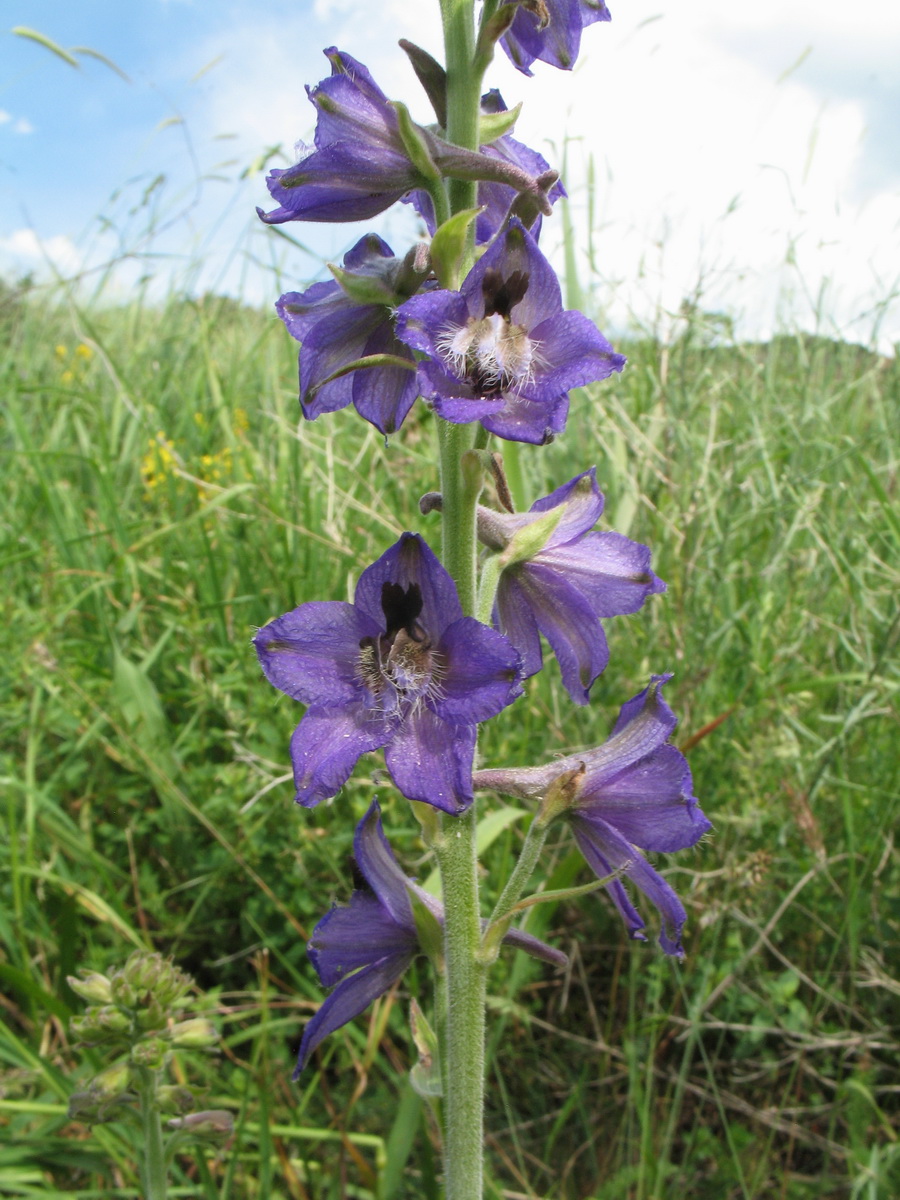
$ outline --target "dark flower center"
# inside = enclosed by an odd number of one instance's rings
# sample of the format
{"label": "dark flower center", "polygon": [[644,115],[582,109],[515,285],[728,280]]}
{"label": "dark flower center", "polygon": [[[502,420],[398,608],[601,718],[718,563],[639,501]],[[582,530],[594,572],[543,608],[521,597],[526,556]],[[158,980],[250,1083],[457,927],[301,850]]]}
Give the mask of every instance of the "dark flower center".
{"label": "dark flower center", "polygon": [[417,701],[433,691],[438,681],[438,663],[428,634],[418,619],[423,607],[421,589],[414,583],[405,588],[400,584],[387,581],[382,586],[381,602],[385,620],[385,632],[377,638],[367,636],[360,641],[359,671],[363,682],[372,694],[389,701],[392,693],[398,705],[406,699]]}

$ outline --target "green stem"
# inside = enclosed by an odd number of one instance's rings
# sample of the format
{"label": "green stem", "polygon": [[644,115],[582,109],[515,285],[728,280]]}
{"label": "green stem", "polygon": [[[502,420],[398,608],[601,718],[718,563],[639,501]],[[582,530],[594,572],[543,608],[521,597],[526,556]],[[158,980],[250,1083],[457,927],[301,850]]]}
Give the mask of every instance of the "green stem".
{"label": "green stem", "polygon": [[143,1152],[145,1200],[167,1200],[167,1174],[163,1136],[156,1094],[157,1086],[157,1073],[147,1068],[138,1068],[141,1120],[143,1136]]}
{"label": "green stem", "polygon": [[499,898],[490,919],[491,924],[508,914],[521,896],[533,872],[546,839],[548,826],[536,817],[531,823],[516,865]]}
{"label": "green stem", "polygon": [[[481,1200],[483,1193],[483,1143],[485,992],[486,967],[479,960],[481,929],[476,850],[476,814],[474,804],[465,815],[444,821],[444,834],[436,846],[442,881],[445,910],[446,1020],[443,1054],[445,1086],[445,1200]],[[440,422],[443,561],[457,586],[464,613],[473,615],[476,601],[476,549],[475,510],[482,480],[469,459],[464,467],[463,456],[474,444],[475,428]],[[474,0],[441,0],[447,76],[447,140],[468,149],[477,149],[482,71],[475,66]],[[473,181],[450,180],[448,188],[451,214],[476,206],[478,185]],[[461,266],[461,276],[474,262],[474,222]]]}
{"label": "green stem", "polygon": [[445,823],[445,834],[438,849],[445,908],[445,951],[447,990],[446,1032],[443,1053],[445,1064],[445,1138],[444,1151],[446,1200],[480,1200],[482,1194],[485,1010],[486,966],[478,960],[481,941],[476,850],[476,818],[474,806],[463,815]]}
{"label": "green stem", "polygon": [[528,508],[528,494],[525,482],[523,470],[520,443],[513,441],[509,441],[504,444],[502,454],[503,468],[509,490],[517,512],[525,512]]}

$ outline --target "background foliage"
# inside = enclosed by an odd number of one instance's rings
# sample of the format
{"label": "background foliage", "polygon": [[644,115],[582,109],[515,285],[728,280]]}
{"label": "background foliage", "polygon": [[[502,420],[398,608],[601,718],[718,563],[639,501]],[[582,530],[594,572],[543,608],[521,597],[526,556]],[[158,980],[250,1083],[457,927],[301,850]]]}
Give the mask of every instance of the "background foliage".
{"label": "background foliage", "polygon": [[[225,1032],[223,1053],[207,1061],[208,1106],[235,1111],[237,1134],[226,1152],[179,1157],[174,1195],[197,1197],[437,1197],[437,1156],[426,1112],[403,1079],[413,1053],[407,1027],[409,993],[428,989],[424,969],[328,1043],[298,1086],[288,1082],[302,1025],[322,997],[303,944],[319,915],[349,894],[351,829],[377,791],[388,830],[412,874],[431,872],[411,817],[372,757],[330,808],[294,809],[286,744],[300,709],[263,682],[249,643],[255,627],[305,599],[346,598],[360,569],[408,527],[438,543],[437,518],[418,517],[417,497],[434,487],[432,418],[421,407],[389,446],[348,412],[298,425],[294,347],[274,316],[216,296],[103,306],[7,286],[0,297],[2,385],[0,778],[7,835],[0,850],[0,1194],[137,1197],[131,1133],[118,1125],[87,1129],[65,1118],[67,1097],[97,1069],[93,1053],[74,1047],[67,1020],[83,1007],[64,982],[76,968],[120,965],[135,945],[164,950],[211,992]],[[596,462],[609,526],[649,544],[669,591],[634,616],[607,623],[613,657],[588,709],[571,714],[551,661],[517,706],[484,729],[484,763],[528,763],[604,739],[620,705],[659,670],[676,672],[668,693],[714,835],[668,869],[690,912],[684,964],[628,942],[606,898],[534,910],[531,925],[571,953],[564,975],[519,957],[503,959],[491,980],[489,1195],[570,1199],[893,1197],[900,1193],[900,1081],[896,1075],[900,986],[900,855],[897,850],[900,533],[897,503],[899,365],[855,345],[787,333],[764,345],[730,344],[723,324],[690,307],[673,342],[633,336],[622,378],[575,395],[568,433],[548,450],[522,454],[532,499]],[[508,809],[493,821],[484,860],[493,881],[505,877],[523,831],[523,813]],[[543,864],[548,887],[589,878],[562,833]]]}

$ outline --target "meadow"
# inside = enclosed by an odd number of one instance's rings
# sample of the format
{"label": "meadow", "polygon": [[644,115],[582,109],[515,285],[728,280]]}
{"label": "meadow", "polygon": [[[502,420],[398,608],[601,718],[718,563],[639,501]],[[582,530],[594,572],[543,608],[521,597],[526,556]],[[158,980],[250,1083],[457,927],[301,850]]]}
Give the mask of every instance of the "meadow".
{"label": "meadow", "polygon": [[[0,768],[6,829],[0,857],[0,1195],[137,1198],[134,1132],[119,1123],[88,1128],[67,1118],[67,1100],[100,1063],[68,1031],[83,1005],[65,982],[77,969],[119,966],[136,946],[161,950],[194,976],[224,1034],[220,1053],[174,1065],[176,1078],[207,1088],[203,1105],[235,1113],[231,1145],[177,1156],[171,1195],[209,1200],[390,1200],[439,1197],[439,1156],[425,1106],[404,1078],[414,1060],[407,1006],[424,968],[327,1042],[296,1086],[289,1081],[302,1027],[323,996],[303,947],[316,920],[351,891],[351,830],[377,793],[420,879],[432,869],[411,817],[373,755],[331,807],[294,808],[287,745],[300,708],[263,681],[250,642],[255,627],[307,599],[345,599],[359,571],[408,527],[439,543],[438,517],[419,518],[417,499],[433,487],[433,417],[422,407],[388,445],[352,413],[299,422],[295,348],[274,315],[217,296],[101,306],[7,286],[2,293]],[[484,731],[484,764],[530,763],[603,740],[621,704],[658,671],[675,672],[667,693],[713,835],[664,867],[689,909],[683,964],[628,941],[605,895],[534,909],[530,926],[570,954],[564,973],[515,955],[501,958],[490,983],[488,1170],[490,1200],[797,1200],[811,1196],[887,1200],[900,1194],[900,850],[895,843],[900,787],[897,641],[900,637],[899,362],[838,340],[786,332],[763,344],[733,343],[696,311],[670,344],[634,334],[623,376],[575,394],[568,433],[547,450],[521,455],[530,500],[595,463],[607,502],[605,524],[650,545],[669,593],[607,626],[613,658],[584,711],[565,704],[554,663],[527,684],[525,698]],[[491,797],[485,802],[484,859],[501,879],[517,853],[526,813]],[[542,867],[547,889],[589,881],[569,834],[557,834]]]}

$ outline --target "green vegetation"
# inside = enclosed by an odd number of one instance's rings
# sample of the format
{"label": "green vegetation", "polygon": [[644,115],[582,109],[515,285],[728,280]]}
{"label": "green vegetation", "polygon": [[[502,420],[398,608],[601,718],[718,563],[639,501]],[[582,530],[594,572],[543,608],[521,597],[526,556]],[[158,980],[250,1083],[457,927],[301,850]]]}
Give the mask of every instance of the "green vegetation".
{"label": "green vegetation", "polygon": [[[419,518],[417,498],[434,487],[432,418],[422,409],[388,447],[351,412],[298,425],[294,347],[275,318],[220,299],[87,309],[4,292],[2,383],[0,811],[7,828],[0,855],[0,1195],[139,1197],[133,1132],[67,1120],[67,1101],[99,1068],[93,1051],[78,1049],[68,1021],[84,1008],[64,981],[79,968],[111,971],[137,946],[163,951],[214,995],[223,1051],[206,1059],[205,1107],[233,1111],[236,1135],[225,1151],[186,1151],[173,1168],[174,1196],[230,1200],[438,1197],[437,1155],[422,1104],[402,1079],[412,1060],[407,984],[334,1037],[298,1085],[289,1082],[302,1025],[322,997],[303,945],[317,918],[352,889],[348,860],[353,827],[377,790],[398,852],[421,879],[431,872],[410,814],[372,758],[331,808],[293,808],[287,742],[301,710],[262,681],[249,641],[255,626],[307,599],[345,598],[360,569],[409,526],[438,541],[437,517]],[[605,897],[534,909],[531,924],[572,955],[564,976],[519,957],[502,959],[491,979],[489,1196],[554,1200],[761,1200],[830,1197],[888,1200],[900,1193],[900,1087],[897,1080],[900,913],[898,669],[900,366],[855,346],[809,337],[779,337],[767,345],[705,345],[698,318],[672,347],[634,340],[622,379],[574,396],[569,432],[547,451],[521,454],[532,499],[596,461],[610,526],[650,544],[669,594],[608,625],[613,658],[586,711],[561,702],[554,662],[482,737],[485,763],[531,762],[603,739],[618,709],[656,671],[676,672],[668,691],[714,836],[670,868],[690,914],[683,965],[627,941]],[[543,863],[547,887],[587,881],[590,874],[561,833]],[[521,818],[506,823],[484,856],[495,884],[507,874],[523,832]]]}

